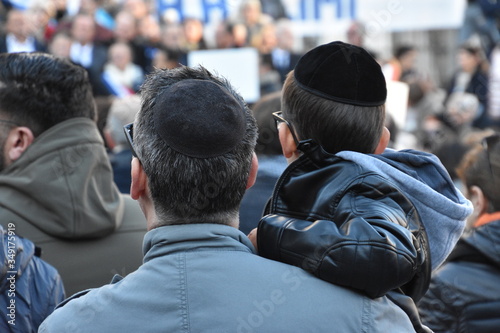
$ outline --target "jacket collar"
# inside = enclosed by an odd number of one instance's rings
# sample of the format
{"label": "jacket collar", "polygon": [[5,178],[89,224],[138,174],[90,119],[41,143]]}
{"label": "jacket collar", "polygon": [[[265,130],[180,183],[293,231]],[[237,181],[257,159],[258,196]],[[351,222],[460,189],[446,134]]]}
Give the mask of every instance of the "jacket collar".
{"label": "jacket collar", "polygon": [[242,232],[235,228],[230,226],[219,224],[208,224],[189,224],[162,226],[151,230],[145,235],[143,245],[144,263],[154,258],[179,252],[213,250],[222,251],[241,251],[251,253],[256,253],[255,249],[248,238]]}

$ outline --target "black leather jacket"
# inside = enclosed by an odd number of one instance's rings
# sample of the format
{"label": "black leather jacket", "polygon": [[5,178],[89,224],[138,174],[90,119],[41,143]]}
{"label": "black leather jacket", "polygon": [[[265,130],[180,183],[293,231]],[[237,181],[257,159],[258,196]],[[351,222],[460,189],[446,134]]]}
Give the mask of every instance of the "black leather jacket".
{"label": "black leather jacket", "polygon": [[257,234],[259,255],[304,268],[323,280],[362,291],[373,298],[385,295],[388,291],[400,288],[407,295],[418,301],[428,287],[430,276],[430,260],[426,234],[415,207],[398,188],[381,175],[365,169],[357,164],[327,153],[320,147],[307,140],[298,146],[305,153],[287,168],[276,184],[273,196],[266,209],[267,215],[260,220]]}

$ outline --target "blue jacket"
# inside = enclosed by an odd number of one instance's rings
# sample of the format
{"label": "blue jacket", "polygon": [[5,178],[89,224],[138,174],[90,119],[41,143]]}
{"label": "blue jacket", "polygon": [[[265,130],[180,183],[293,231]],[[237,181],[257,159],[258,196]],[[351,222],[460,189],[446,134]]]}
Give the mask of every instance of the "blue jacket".
{"label": "blue jacket", "polygon": [[493,332],[498,332],[500,328],[500,222],[498,219],[487,224],[471,229],[459,242],[444,264],[434,273],[428,292],[421,300],[418,305],[423,322],[436,332],[484,333]]}
{"label": "blue jacket", "polygon": [[314,277],[301,269],[255,255],[253,247],[245,235],[235,228],[226,225],[208,224],[161,226],[148,232],[144,241],[144,265],[118,282],[95,289],[81,296],[76,295],[47,318],[41,326],[39,332],[107,332],[212,332],[217,333],[232,332],[385,332],[413,332],[412,324],[404,312],[386,297],[371,299],[351,290],[330,284]]}
{"label": "blue jacket", "polygon": [[40,324],[54,309],[56,305],[64,299],[64,289],[58,271],[35,255],[35,245],[30,241],[15,235],[15,229],[12,224],[6,224],[5,231],[0,225],[0,260],[3,264],[0,271],[0,306],[2,315],[0,321],[0,332],[4,333],[11,332],[25,333],[36,332]]}

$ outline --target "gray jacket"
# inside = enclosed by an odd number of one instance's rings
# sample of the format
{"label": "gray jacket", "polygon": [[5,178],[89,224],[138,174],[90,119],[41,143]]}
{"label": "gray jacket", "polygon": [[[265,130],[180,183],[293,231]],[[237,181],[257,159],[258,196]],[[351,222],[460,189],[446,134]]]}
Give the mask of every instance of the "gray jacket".
{"label": "gray jacket", "polygon": [[211,332],[218,333],[233,332],[413,332],[412,324],[406,314],[386,297],[371,299],[351,290],[328,283],[314,277],[300,268],[269,260],[256,255],[253,247],[245,235],[238,230],[229,226],[212,224],[196,224],[158,227],[147,233],[144,242],[144,264],[135,272],[115,283],[75,296],[57,309],[40,326],[39,333],[66,332]]}
{"label": "gray jacket", "polygon": [[68,296],[83,289],[100,286],[109,282],[113,275],[117,273],[124,275],[133,271],[143,262],[140,251],[143,237],[146,231],[146,221],[137,203],[128,196],[120,194],[113,181],[113,173],[100,135],[94,122],[85,118],[74,118],[54,126],[37,137],[20,158],[10,165],[0,173],[0,222],[5,227],[9,223],[14,223],[16,234],[30,240],[42,249],[42,258],[56,268],[61,275]]}

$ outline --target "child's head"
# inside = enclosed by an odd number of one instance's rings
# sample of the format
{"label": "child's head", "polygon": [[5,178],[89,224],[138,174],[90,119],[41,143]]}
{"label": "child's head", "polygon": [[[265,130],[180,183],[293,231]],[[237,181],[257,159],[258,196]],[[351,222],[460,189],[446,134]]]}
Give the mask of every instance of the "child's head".
{"label": "child's head", "polygon": [[364,153],[374,153],[378,145],[384,129],[385,111],[384,105],[387,93],[385,80],[379,64],[362,48],[340,42],[334,42],[319,46],[305,54],[300,60],[294,70],[288,76],[284,84],[282,102],[283,116],[293,125],[299,140],[311,139],[322,146],[326,151],[333,154],[343,150],[349,150]]}

